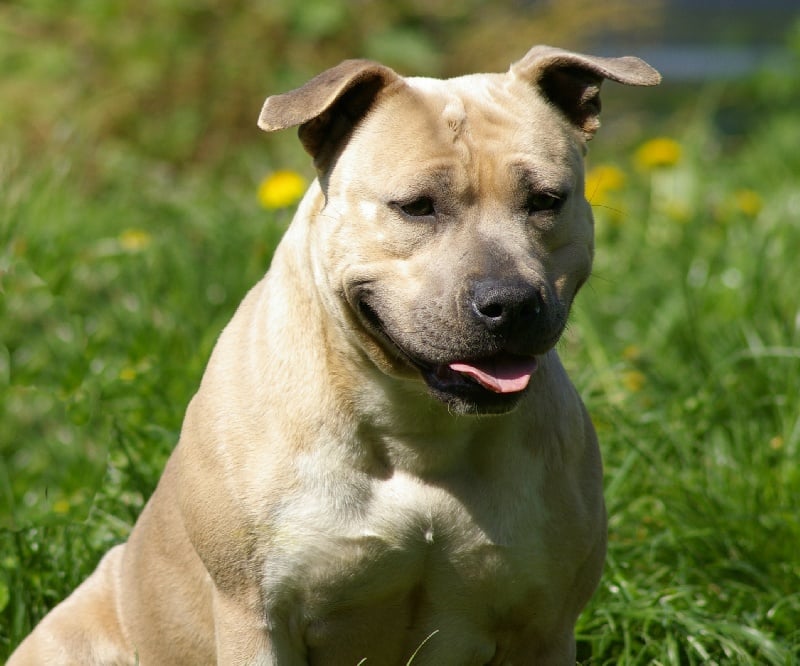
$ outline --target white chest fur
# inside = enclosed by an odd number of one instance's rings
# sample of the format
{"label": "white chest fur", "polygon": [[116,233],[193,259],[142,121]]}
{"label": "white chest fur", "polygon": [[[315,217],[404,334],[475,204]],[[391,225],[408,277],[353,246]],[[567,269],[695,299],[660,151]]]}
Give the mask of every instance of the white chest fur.
{"label": "white chest fur", "polygon": [[[545,632],[559,618],[538,616],[540,609],[558,609],[561,602],[551,595],[575,574],[575,567],[563,563],[576,547],[585,555],[591,530],[575,524],[586,521],[579,502],[565,510],[547,505],[544,463],[519,450],[513,453],[501,485],[491,475],[463,469],[445,478],[425,480],[397,471],[385,478],[360,477],[328,470],[314,478],[307,491],[279,508],[268,538],[267,557],[263,563],[263,590],[276,658],[296,654],[313,663],[332,663],[330,655],[337,655],[335,663],[357,663],[366,656],[368,663],[405,663],[418,645],[430,637],[413,663],[487,663],[496,652],[499,634],[537,622]],[[571,479],[560,478],[562,496]]]}

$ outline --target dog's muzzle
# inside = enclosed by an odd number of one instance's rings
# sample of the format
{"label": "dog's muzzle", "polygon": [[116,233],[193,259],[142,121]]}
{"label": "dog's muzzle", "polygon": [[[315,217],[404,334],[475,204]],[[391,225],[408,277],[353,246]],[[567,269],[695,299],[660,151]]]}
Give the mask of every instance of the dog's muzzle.
{"label": "dog's muzzle", "polygon": [[390,320],[383,318],[380,308],[380,301],[370,289],[361,290],[356,299],[358,311],[366,325],[393,354],[418,370],[433,396],[446,403],[457,413],[500,413],[512,410],[524,394],[538,366],[537,357],[552,348],[564,327],[553,323],[560,318],[555,317],[545,290],[518,280],[488,278],[474,281],[467,292],[458,322],[448,322],[446,316],[435,322],[435,315],[414,326],[414,337],[395,331]]}

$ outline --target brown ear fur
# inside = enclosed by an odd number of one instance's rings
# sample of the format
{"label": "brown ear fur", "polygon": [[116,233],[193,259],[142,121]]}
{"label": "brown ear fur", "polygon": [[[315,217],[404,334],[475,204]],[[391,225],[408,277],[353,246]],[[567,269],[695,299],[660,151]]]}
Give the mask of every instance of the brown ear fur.
{"label": "brown ear fur", "polygon": [[318,169],[323,169],[331,156],[331,151],[346,138],[361,118],[366,114],[379,92],[390,83],[401,79],[399,75],[389,68],[368,60],[347,60],[318,75],[296,90],[266,98],[258,122],[259,127],[266,131],[274,131],[300,125],[299,136],[304,147],[314,159]]}
{"label": "brown ear fur", "polygon": [[602,81],[606,79],[629,85],[648,86],[657,85],[661,80],[660,74],[645,62],[632,56],[613,58],[589,56],[571,52],[548,46],[535,46],[521,60],[512,65],[511,72],[520,78],[538,86],[546,97],[565,114],[568,119],[582,131],[586,140],[590,140],[599,126],[599,116],[601,105],[599,94]]}

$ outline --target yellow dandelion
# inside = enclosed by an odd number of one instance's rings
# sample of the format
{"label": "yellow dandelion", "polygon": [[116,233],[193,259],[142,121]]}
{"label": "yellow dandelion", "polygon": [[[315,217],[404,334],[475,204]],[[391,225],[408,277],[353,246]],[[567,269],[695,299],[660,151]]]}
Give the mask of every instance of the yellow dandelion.
{"label": "yellow dandelion", "polygon": [[140,252],[149,246],[152,242],[152,235],[143,230],[134,228],[125,230],[121,233],[118,239],[120,245],[126,252]]}
{"label": "yellow dandelion", "polygon": [[613,165],[607,164],[600,164],[593,167],[586,173],[585,182],[585,197],[591,204],[600,205],[607,203],[609,193],[620,191],[624,187],[626,180],[625,173],[619,168]]}
{"label": "yellow dandelion", "polygon": [[682,148],[680,144],[673,139],[666,137],[659,137],[650,140],[641,145],[636,152],[634,158],[637,166],[644,171],[650,171],[655,169],[671,167],[676,165],[682,158]]}
{"label": "yellow dandelion", "polygon": [[271,209],[277,209],[289,207],[298,202],[303,195],[307,185],[305,178],[297,172],[286,170],[281,170],[273,173],[264,178],[259,185],[257,195],[259,201],[264,208]]}
{"label": "yellow dandelion", "polygon": [[634,393],[641,391],[644,387],[646,383],[646,377],[642,372],[633,370],[623,373],[622,378],[622,384],[629,392]]}
{"label": "yellow dandelion", "polygon": [[626,360],[631,361],[635,361],[641,358],[642,353],[640,347],[634,344],[632,344],[625,347],[622,351],[622,357]]}
{"label": "yellow dandelion", "polygon": [[67,500],[62,498],[57,500],[53,504],[53,511],[58,514],[63,515],[67,514],[70,509],[70,505]]}
{"label": "yellow dandelion", "polygon": [[748,189],[741,189],[734,193],[734,203],[737,210],[749,217],[756,217],[763,207],[763,202],[761,196],[755,191]]}
{"label": "yellow dandelion", "polygon": [[133,381],[137,377],[137,373],[136,369],[130,366],[124,366],[120,371],[119,375],[119,379],[125,382]]}
{"label": "yellow dandelion", "polygon": [[784,438],[780,435],[776,435],[770,440],[769,445],[771,449],[777,451],[782,449],[784,445]]}

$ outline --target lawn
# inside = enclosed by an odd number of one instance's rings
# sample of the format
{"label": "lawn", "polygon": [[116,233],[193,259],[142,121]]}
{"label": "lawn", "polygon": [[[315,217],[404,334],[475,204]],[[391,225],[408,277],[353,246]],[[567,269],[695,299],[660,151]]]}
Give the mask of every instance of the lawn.
{"label": "lawn", "polygon": [[[608,562],[601,586],[578,625],[579,657],[584,664],[792,664],[800,661],[800,297],[800,130],[793,101],[800,93],[798,79],[780,95],[754,85],[737,92],[693,95],[655,124],[638,118],[608,122],[591,147],[587,191],[598,223],[595,274],[579,296],[560,351],[593,416],[604,452],[610,539]],[[262,176],[285,165],[253,149],[221,166],[178,169],[115,145],[88,146],[67,137],[35,162],[12,146],[0,154],[0,661],[42,615],[90,572],[103,552],[126,537],[176,440],[183,411],[197,385],[215,338],[248,288],[262,275],[291,212],[262,208],[256,193]],[[719,127],[723,111],[746,100],[752,121],[732,135]],[[253,144],[269,142],[254,130]]]}

